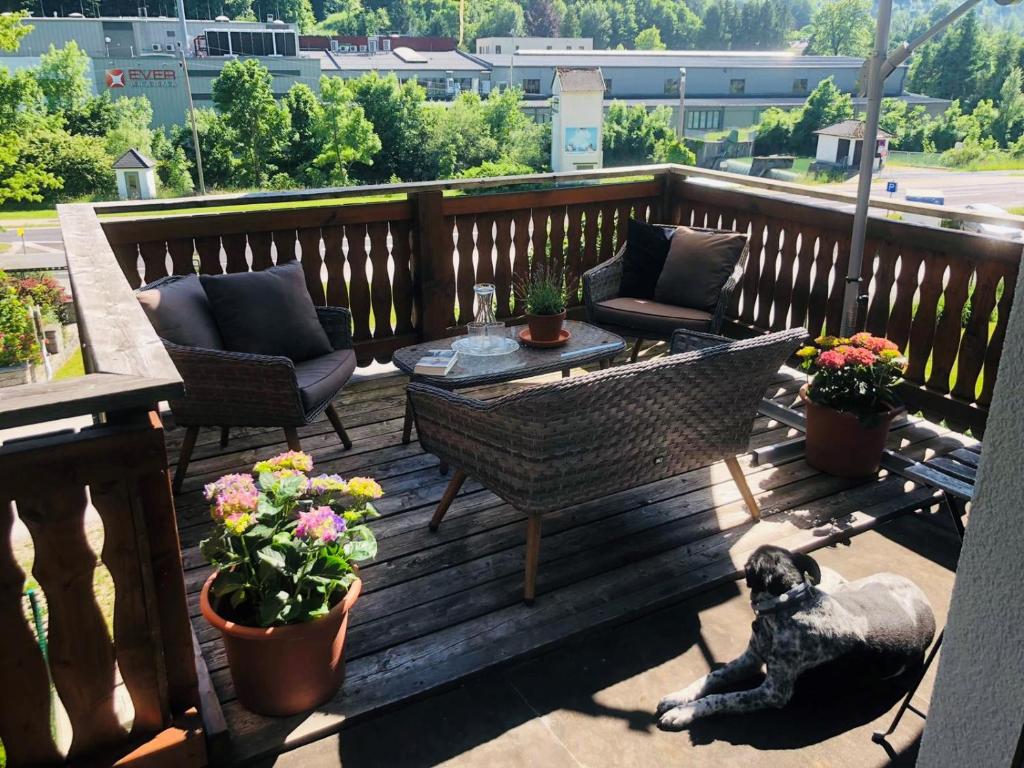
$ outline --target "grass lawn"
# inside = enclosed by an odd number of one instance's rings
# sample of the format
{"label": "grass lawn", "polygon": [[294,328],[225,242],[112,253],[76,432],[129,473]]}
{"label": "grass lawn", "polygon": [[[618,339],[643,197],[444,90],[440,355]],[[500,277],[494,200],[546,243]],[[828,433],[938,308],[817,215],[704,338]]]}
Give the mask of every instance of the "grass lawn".
{"label": "grass lawn", "polygon": [[77,377],[85,375],[83,358],[81,349],[79,347],[54,374],[53,380],[59,380]]}
{"label": "grass lawn", "polygon": [[57,219],[57,214],[55,208],[47,208],[45,209],[0,211],[0,222],[11,220],[15,221],[37,219]]}
{"label": "grass lawn", "polygon": [[1018,206],[1014,207],[1008,208],[1008,212],[1015,215],[1024,215],[1024,206]]}

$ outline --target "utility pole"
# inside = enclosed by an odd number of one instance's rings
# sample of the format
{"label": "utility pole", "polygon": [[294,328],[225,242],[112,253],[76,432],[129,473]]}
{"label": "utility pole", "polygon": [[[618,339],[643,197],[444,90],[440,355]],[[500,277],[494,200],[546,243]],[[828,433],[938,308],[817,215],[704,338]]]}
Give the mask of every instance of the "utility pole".
{"label": "utility pole", "polygon": [[685,136],[685,104],[686,82],[686,71],[685,67],[679,67],[679,106],[678,125],[677,134],[681,141]]}
{"label": "utility pole", "polygon": [[188,103],[188,109],[191,127],[196,163],[197,176],[200,195],[205,196],[206,192],[199,139],[195,114],[194,102],[192,96],[187,63],[183,50],[179,45],[179,52],[181,56],[180,64],[184,75],[184,85]]}

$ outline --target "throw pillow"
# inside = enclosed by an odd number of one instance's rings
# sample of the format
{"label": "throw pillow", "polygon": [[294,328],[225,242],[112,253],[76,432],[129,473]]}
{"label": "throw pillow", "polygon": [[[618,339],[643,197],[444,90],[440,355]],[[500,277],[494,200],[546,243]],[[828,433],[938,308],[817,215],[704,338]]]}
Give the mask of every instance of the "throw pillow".
{"label": "throw pillow", "polygon": [[623,257],[623,267],[618,296],[633,298],[653,299],[657,282],[669,251],[670,241],[674,234],[676,228],[649,224],[637,221],[631,218],[628,223],[627,241]]}
{"label": "throw pillow", "polygon": [[732,273],[741,255],[747,239],[745,235],[738,233],[699,232],[686,227],[679,227],[672,239],[665,264],[657,282],[654,298],[660,302],[712,312],[718,301],[723,287]]}
{"label": "throw pillow", "polygon": [[223,349],[223,342],[206,295],[197,276],[193,274],[159,283],[138,293],[137,298],[153,327],[161,338],[178,345],[214,349]]}
{"label": "throw pillow", "polygon": [[298,362],[330,353],[332,346],[319,320],[305,284],[304,272],[299,261],[259,271],[217,275],[203,275],[200,279],[211,306],[226,349],[244,353],[284,356]]}

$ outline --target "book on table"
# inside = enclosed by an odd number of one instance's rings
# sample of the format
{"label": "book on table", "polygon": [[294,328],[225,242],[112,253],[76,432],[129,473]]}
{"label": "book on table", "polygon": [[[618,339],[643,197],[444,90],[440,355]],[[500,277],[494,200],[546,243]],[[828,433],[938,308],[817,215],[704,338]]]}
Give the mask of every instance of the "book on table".
{"label": "book on table", "polygon": [[443,376],[448,374],[455,365],[457,358],[457,351],[449,349],[437,350],[430,350],[416,363],[413,374],[422,375]]}

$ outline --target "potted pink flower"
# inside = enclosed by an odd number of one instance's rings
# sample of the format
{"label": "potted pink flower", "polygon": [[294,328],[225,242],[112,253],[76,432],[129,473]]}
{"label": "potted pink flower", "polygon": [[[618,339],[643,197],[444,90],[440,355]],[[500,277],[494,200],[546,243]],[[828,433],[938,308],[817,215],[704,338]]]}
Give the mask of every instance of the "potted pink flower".
{"label": "potted pink flower", "polygon": [[203,587],[199,605],[205,618],[222,633],[236,695],[242,704],[261,715],[283,716],[305,711],[331,699],[344,679],[344,644],[349,614],[361,590],[356,563],[376,556],[377,543],[365,520],[376,515],[372,502],[384,494],[376,480],[358,477],[346,480],[337,475],[310,476],[314,464],[308,453],[288,452],[254,465],[253,474],[227,474],[204,489],[216,527],[214,534],[200,544],[205,558],[217,568]]}
{"label": "potted pink flower", "polygon": [[840,477],[867,477],[877,472],[891,421],[902,409],[893,391],[905,368],[906,362],[895,342],[867,333],[859,333],[849,338],[821,336],[796,354],[803,359],[801,367],[813,377],[799,390],[806,407],[806,460],[813,467]]}

